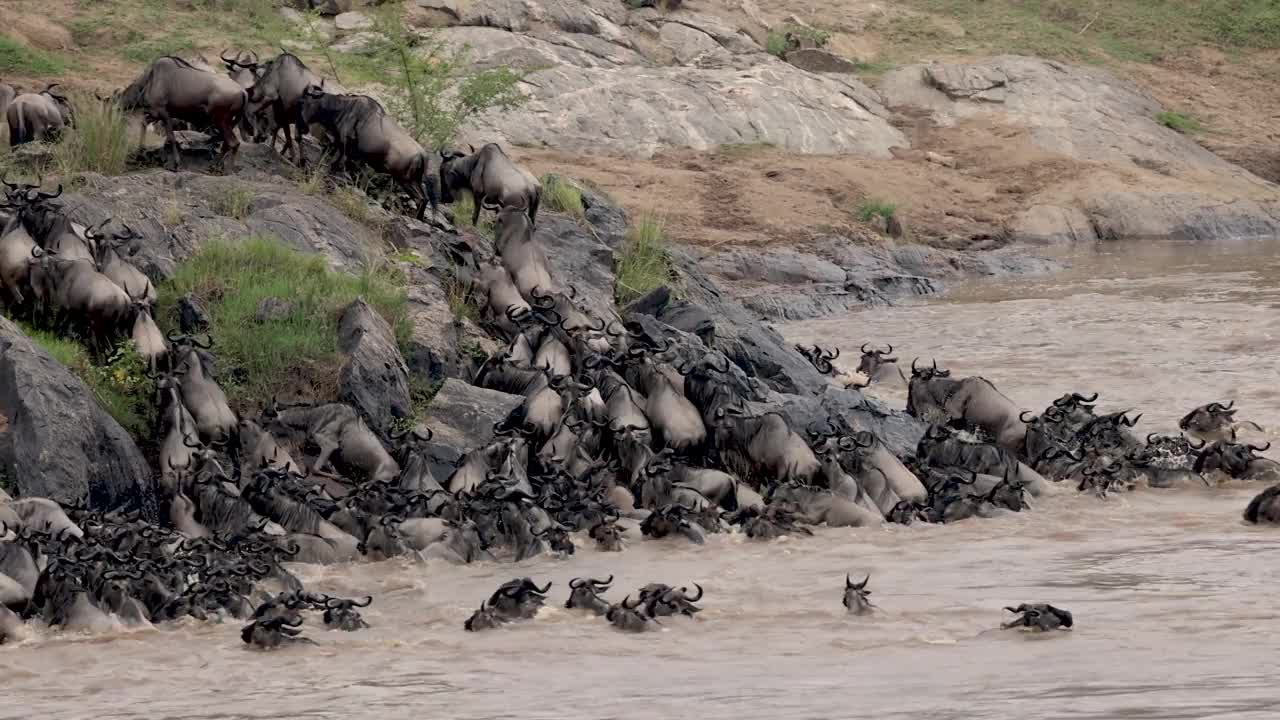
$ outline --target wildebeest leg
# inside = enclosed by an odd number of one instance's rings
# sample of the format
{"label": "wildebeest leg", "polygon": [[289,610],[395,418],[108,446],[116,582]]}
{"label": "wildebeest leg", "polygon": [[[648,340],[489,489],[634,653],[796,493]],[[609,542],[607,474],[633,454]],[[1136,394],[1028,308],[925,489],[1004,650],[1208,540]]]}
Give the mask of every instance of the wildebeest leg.
{"label": "wildebeest leg", "polygon": [[316,460],[311,469],[312,472],[323,471],[326,465],[330,465],[330,460],[332,453],[338,449],[337,443],[328,442],[320,444],[320,452]]}
{"label": "wildebeest leg", "polygon": [[178,143],[175,133],[174,122],[167,112],[162,111],[156,115],[158,120],[164,123],[166,134],[166,141],[171,149],[171,164],[167,163],[166,168],[172,171],[177,171],[180,164]]}
{"label": "wildebeest leg", "polygon": [[532,199],[531,199],[529,207],[529,215],[531,224],[535,222],[540,202],[540,198],[536,193]]}
{"label": "wildebeest leg", "polygon": [[222,159],[224,172],[229,173],[234,172],[236,159],[240,142],[235,132],[235,120],[234,115],[228,114],[222,118],[217,123],[222,133],[223,145]]}
{"label": "wildebeest leg", "polygon": [[478,225],[478,220],[484,199],[483,195],[473,193],[473,216],[472,225],[474,226]]}

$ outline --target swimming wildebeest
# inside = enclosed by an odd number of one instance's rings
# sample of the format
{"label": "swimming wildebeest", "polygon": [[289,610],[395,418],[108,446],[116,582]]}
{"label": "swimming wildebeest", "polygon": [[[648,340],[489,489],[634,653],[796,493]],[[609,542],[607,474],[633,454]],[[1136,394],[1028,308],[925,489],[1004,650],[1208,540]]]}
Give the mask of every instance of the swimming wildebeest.
{"label": "swimming wildebeest", "polygon": [[1046,604],[1024,604],[1015,607],[1007,607],[1003,609],[1020,615],[1013,620],[1002,624],[1002,629],[1025,627],[1046,631],[1054,629],[1073,627],[1073,618],[1071,612]]}
{"label": "swimming wildebeest", "polygon": [[468,190],[474,197],[473,226],[478,220],[481,208],[496,210],[506,207],[522,208],[527,211],[531,222],[535,222],[540,201],[541,185],[535,177],[515,164],[496,143],[489,143],[468,155],[441,153],[440,180],[442,202],[454,203],[457,191]]}
{"label": "swimming wildebeest", "polygon": [[180,162],[178,145],[174,133],[174,121],[183,120],[198,126],[211,125],[221,133],[223,143],[222,159],[227,170],[233,164],[240,142],[236,135],[235,128],[246,108],[247,94],[231,77],[199,69],[182,59],[174,56],[164,56],[157,59],[120,94],[120,110],[127,112],[143,112],[146,121],[159,121],[165,124],[167,142],[171,148],[170,170],[177,170]]}
{"label": "swimming wildebeest", "polygon": [[1196,438],[1210,443],[1221,440],[1235,442],[1237,438],[1237,430],[1243,427],[1249,427],[1258,431],[1264,431],[1258,424],[1248,421],[1236,421],[1234,415],[1239,410],[1234,408],[1234,400],[1225,404],[1214,402],[1195,408],[1179,420],[1179,429]]}
{"label": "swimming wildebeest", "polygon": [[869,600],[870,591],[866,589],[869,578],[869,574],[859,583],[853,583],[850,576],[846,575],[846,584],[842,602],[849,614],[860,615],[871,613],[874,607]]}

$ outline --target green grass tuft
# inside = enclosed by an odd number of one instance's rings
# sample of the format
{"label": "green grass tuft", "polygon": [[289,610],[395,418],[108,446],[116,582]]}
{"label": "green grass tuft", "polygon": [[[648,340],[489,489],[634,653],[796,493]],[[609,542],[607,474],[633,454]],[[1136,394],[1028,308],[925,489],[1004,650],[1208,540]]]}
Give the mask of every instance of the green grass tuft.
{"label": "green grass tuft", "polygon": [[553,174],[543,176],[540,181],[542,185],[542,205],[551,210],[564,212],[579,218],[585,217],[585,207],[581,190],[571,182]]}
{"label": "green grass tuft", "polygon": [[617,265],[617,276],[615,294],[618,305],[625,305],[662,285],[671,283],[674,274],[662,221],[650,213],[640,217],[637,223],[630,228]]}
{"label": "green grass tuft", "polygon": [[893,203],[873,198],[868,198],[859,205],[855,212],[858,219],[864,222],[868,222],[878,216],[887,220],[895,216],[897,209],[897,205]]}
{"label": "green grass tuft", "polygon": [[[269,397],[287,378],[309,385],[318,400],[332,398],[340,361],[336,347],[336,328],[340,311],[352,301],[363,296],[394,328],[398,339],[406,338],[411,330],[406,310],[407,300],[403,276],[371,267],[358,275],[330,270],[323,256],[300,253],[272,238],[252,237],[240,241],[214,240],[207,242],[195,256],[178,268],[172,280],[161,285],[159,322],[168,330],[176,326],[176,299],[191,292],[208,311],[219,363],[219,378],[233,402],[242,405]],[[269,298],[282,299],[291,306],[285,317],[257,321],[259,303]]]}
{"label": "green grass tuft", "polygon": [[255,195],[247,188],[237,184],[224,189],[213,198],[211,204],[213,210],[221,215],[239,220],[245,219],[251,213]]}
{"label": "green grass tuft", "polygon": [[801,47],[800,39],[810,39],[816,47],[824,47],[830,41],[830,33],[814,28],[796,25],[786,25],[780,28],[770,30],[766,38],[766,51],[777,57],[785,59],[786,54]]}
{"label": "green grass tuft", "polygon": [[[460,226],[472,226],[472,216],[475,205],[474,197],[467,191],[456,197],[452,206],[454,215],[454,224]],[[488,237],[494,237],[495,229],[495,217],[493,213],[482,210],[478,224],[474,228],[477,232]]]}
{"label": "green grass tuft", "polygon": [[1202,124],[1195,118],[1186,114],[1174,111],[1162,111],[1155,116],[1156,121],[1162,125],[1183,134],[1193,134],[1203,130]]}
{"label": "green grass tuft", "polygon": [[63,59],[51,54],[26,46],[11,36],[0,34],[0,75],[10,75],[55,76],[60,75],[66,70],[67,64]]}
{"label": "green grass tuft", "polygon": [[59,172],[64,178],[79,172],[94,172],[106,175],[119,175],[125,173],[129,150],[127,118],[115,104],[104,104],[92,98],[79,97],[73,100],[75,115],[75,128],[66,132],[55,149],[55,159]]}

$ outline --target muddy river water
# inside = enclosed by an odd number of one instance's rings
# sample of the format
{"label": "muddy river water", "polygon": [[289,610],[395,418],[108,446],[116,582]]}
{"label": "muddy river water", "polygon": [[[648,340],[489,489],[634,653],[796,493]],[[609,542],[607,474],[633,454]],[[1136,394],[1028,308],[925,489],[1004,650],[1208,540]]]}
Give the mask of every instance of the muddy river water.
{"label": "muddy river water", "polygon": [[[265,653],[244,649],[235,624],[192,625],[95,637],[40,636],[0,650],[0,719],[77,718],[549,718],[978,718],[1057,719],[1280,718],[1280,688],[1272,665],[1280,654],[1276,575],[1280,530],[1245,526],[1240,513],[1256,489],[1238,486],[1130,493],[1103,500],[1058,488],[1020,515],[931,527],[819,530],[815,537],[755,543],[736,536],[712,536],[705,546],[649,541],[614,555],[583,548],[570,560],[458,567],[397,561],[351,567],[305,568],[302,575],[318,590],[377,597],[366,615],[374,629],[353,635],[308,629],[319,645]],[[892,342],[904,359],[935,357],[958,376],[981,373],[1026,408],[1039,409],[1066,390],[1101,392],[1101,409],[1137,408],[1145,413],[1137,431],[1169,431],[1187,408],[1214,400],[1236,400],[1243,417],[1280,429],[1280,373],[1275,354],[1280,328],[1280,243],[1250,243],[1216,248],[1174,245],[1097,249],[1071,257],[1072,268],[1055,276],[972,283],[920,304],[861,312],[784,328],[790,340],[840,346],[852,358],[863,341]],[[705,586],[699,619],[668,621],[665,631],[632,636],[561,608],[571,577],[613,575],[618,597],[650,581]],[[498,583],[521,574],[555,582],[549,606],[536,621],[476,635],[462,632],[462,621]],[[1076,629],[1039,636],[998,630],[1002,605],[1047,601],[1073,611]],[[876,616],[846,618],[840,600],[845,573],[870,574]],[[903,391],[888,389],[884,396],[901,404]]]}

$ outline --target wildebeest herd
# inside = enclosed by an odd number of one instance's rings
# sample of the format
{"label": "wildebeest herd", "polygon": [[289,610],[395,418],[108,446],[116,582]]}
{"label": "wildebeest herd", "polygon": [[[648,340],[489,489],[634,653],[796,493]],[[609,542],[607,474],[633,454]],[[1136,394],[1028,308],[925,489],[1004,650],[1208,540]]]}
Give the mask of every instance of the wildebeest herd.
{"label": "wildebeest herd", "polygon": [[[906,381],[908,413],[926,424],[913,452],[895,454],[878,435],[836,416],[800,428],[782,413],[753,406],[730,359],[638,319],[612,319],[608,308],[584,308],[570,284],[552,276],[545,249],[533,235],[541,192],[536,179],[492,144],[470,154],[442,153],[438,196],[448,203],[465,192],[497,214],[494,253],[474,276],[484,324],[505,346],[482,364],[473,384],[520,396],[520,406],[493,426],[492,437],[447,464],[439,459],[430,428],[405,428],[382,436],[346,403],[263,403],[256,417],[231,406],[219,382],[214,344],[194,311],[182,307],[180,332],[165,337],[152,320],[155,288],[129,261],[130,228],[80,227],[63,214],[56,192],[6,182],[4,231],[0,236],[0,291],[7,311],[90,339],[101,354],[127,336],[150,367],[158,401],[157,507],[129,513],[59,505],[43,498],[0,499],[0,637],[16,632],[21,618],[73,629],[227,616],[248,620],[241,637],[251,645],[276,646],[300,639],[303,610],[323,611],[326,625],[350,631],[366,625],[356,609],[370,603],[306,591],[285,563],[337,563],[404,556],[457,563],[573,554],[583,545],[610,552],[642,540],[703,544],[708,534],[740,532],[757,541],[810,533],[809,526],[860,527],[889,523],[944,523],[1023,510],[1053,482],[1102,495],[1144,484],[1157,488],[1210,481],[1211,475],[1280,483],[1280,464],[1257,455],[1267,447],[1238,443],[1234,406],[1212,403],[1192,411],[1179,425],[1186,435],[1135,437],[1136,415],[1096,412],[1097,395],[1066,393],[1039,414],[1025,412],[983,377],[956,378],[933,362],[900,372],[891,351],[864,347],[858,372],[837,369],[838,352],[797,347],[816,369],[848,385]],[[223,76],[174,57],[161,58],[112,100],[174,130],[176,120],[216,129],[232,156],[242,127],[264,140],[282,130],[299,161],[301,134],[322,127],[339,157],[360,159],[396,178],[418,201],[418,214],[437,199],[425,152],[370,97],[329,94],[299,59],[286,53],[267,63],[223,54],[229,73]],[[600,598],[610,582],[579,578],[570,584],[570,605],[594,611],[622,630],[645,630],[657,616],[698,612],[687,589],[653,584],[615,604]],[[470,631],[532,616],[547,592],[525,578],[501,586],[465,624]],[[1071,626],[1070,614],[1045,604],[1015,607],[1024,626]],[[1249,504],[1248,520],[1280,522],[1279,484]],[[854,614],[870,610],[866,584],[847,577],[843,603]]]}

